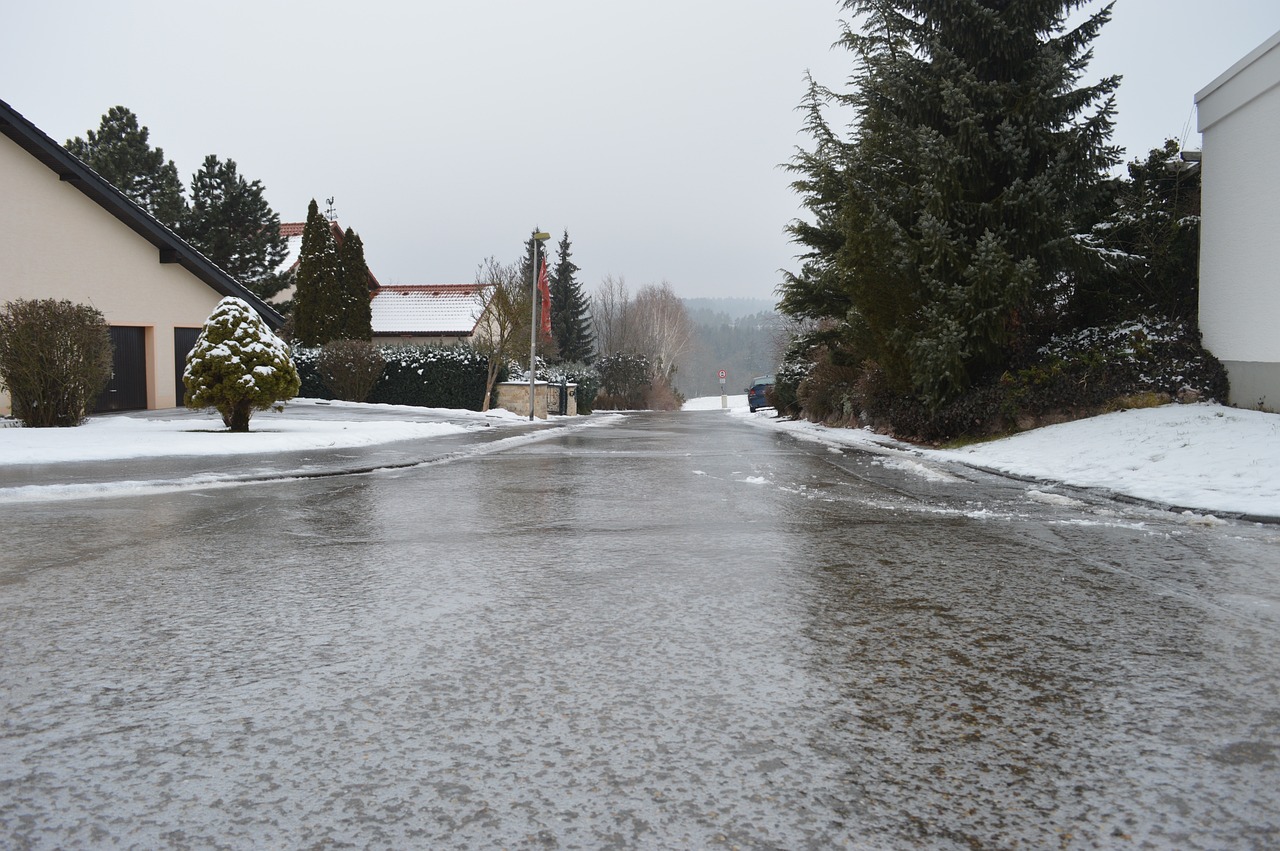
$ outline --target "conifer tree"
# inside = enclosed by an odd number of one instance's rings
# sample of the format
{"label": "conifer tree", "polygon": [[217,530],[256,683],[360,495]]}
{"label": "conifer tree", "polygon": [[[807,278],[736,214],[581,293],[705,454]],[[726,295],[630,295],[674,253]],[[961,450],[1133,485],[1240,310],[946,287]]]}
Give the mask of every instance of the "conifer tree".
{"label": "conifer tree", "polygon": [[227,296],[217,306],[206,322],[187,359],[183,375],[185,389],[184,404],[192,409],[215,408],[221,414],[224,424],[233,432],[247,432],[253,411],[267,409],[277,402],[293,398],[300,388],[299,376],[287,346],[271,332],[255,311],[243,300]]}
{"label": "conifer tree", "polygon": [[[859,61],[852,92],[838,93],[814,85],[805,104],[815,147],[792,160],[796,188],[814,219],[790,226],[792,238],[806,250],[800,272],[784,281],[782,307],[793,316],[841,322],[840,341],[864,360],[877,362],[891,390],[934,408],[962,393],[975,379],[1003,368],[1018,348],[1032,345],[1052,320],[1060,280],[1081,260],[1073,239],[1081,205],[1089,202],[1118,154],[1109,141],[1116,77],[1078,87],[1090,56],[1089,46],[1110,16],[1110,4],[1067,31],[1066,16],[1086,0],[953,0],[845,0],[844,6],[864,23],[861,33],[847,27],[841,42]],[[853,109],[859,117],[851,139],[842,139],[827,125],[822,110],[831,101]]]}
{"label": "conifer tree", "polygon": [[589,363],[594,356],[595,344],[589,312],[588,300],[575,276],[580,268],[571,261],[571,243],[566,229],[558,246],[557,258],[550,276],[551,316],[551,327],[561,361]]}
{"label": "conifer tree", "polygon": [[149,128],[139,125],[137,116],[125,106],[114,106],[102,117],[98,131],[87,131],[87,138],[75,137],[66,143],[67,150],[78,158],[162,223],[172,228],[177,226],[184,216],[186,204],[177,168],[172,160],[165,161],[163,149],[149,145]]}
{"label": "conifer tree", "polygon": [[289,281],[277,271],[287,254],[287,242],[280,232],[280,216],[273,211],[264,196],[264,187],[259,180],[248,182],[239,174],[234,160],[221,161],[216,155],[208,155],[192,179],[190,208],[178,229],[180,234],[209,259],[260,297],[267,300],[284,289]]}
{"label": "conifer tree", "polygon": [[312,198],[304,228],[298,268],[296,274],[293,316],[294,325],[293,332],[294,339],[303,346],[317,346],[341,337],[336,321],[340,311],[341,269],[329,220],[319,212],[317,202]]}
{"label": "conifer tree", "polygon": [[1200,169],[1180,159],[1180,143],[1168,139],[1164,145],[1127,164],[1128,179],[1116,179],[1113,197],[1107,198],[1110,209],[1084,241],[1097,263],[1075,282],[1071,304],[1078,322],[1088,326],[1148,314],[1197,322],[1199,276],[1198,272],[1201,195]]}
{"label": "conifer tree", "polygon": [[371,304],[369,284],[369,272],[365,261],[362,239],[349,227],[345,232],[338,254],[341,276],[340,314],[337,318],[338,338],[353,340],[372,340],[371,313]]}

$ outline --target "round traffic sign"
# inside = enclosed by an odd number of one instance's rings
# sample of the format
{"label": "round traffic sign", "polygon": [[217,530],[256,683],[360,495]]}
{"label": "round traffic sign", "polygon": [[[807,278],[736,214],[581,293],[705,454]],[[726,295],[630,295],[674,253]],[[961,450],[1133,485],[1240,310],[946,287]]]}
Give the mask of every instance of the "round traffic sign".
{"label": "round traffic sign", "polygon": [[727,374],[726,370],[719,370],[718,377],[722,380],[727,378]]}

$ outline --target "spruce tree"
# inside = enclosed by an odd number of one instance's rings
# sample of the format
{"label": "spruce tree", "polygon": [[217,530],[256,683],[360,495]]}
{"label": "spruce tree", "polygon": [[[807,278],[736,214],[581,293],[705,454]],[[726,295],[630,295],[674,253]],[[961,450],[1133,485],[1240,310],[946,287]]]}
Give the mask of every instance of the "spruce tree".
{"label": "spruce tree", "polygon": [[1129,163],[1127,179],[1116,179],[1113,194],[1105,200],[1110,208],[1084,241],[1097,263],[1075,281],[1071,303],[1077,323],[1087,327],[1148,314],[1196,322],[1198,309],[1198,275],[1201,193],[1200,168],[1180,160],[1180,143],[1168,139],[1164,145]]}
{"label": "spruce tree", "polygon": [[[837,93],[814,86],[806,104],[816,147],[793,160],[795,183],[815,221],[791,225],[792,238],[806,249],[801,270],[783,283],[783,306],[792,316],[839,321],[843,344],[863,360],[876,362],[891,389],[934,408],[964,392],[974,380],[1002,369],[1018,349],[1032,346],[1052,323],[1062,278],[1082,262],[1074,239],[1082,203],[1090,201],[1118,154],[1109,142],[1116,77],[1080,88],[1092,41],[1111,15],[1109,4],[1069,31],[1066,16],[1084,0],[954,0],[846,0],[844,6],[865,24],[862,33],[847,28],[841,42],[859,61],[852,92]],[[851,140],[841,140],[824,121],[822,105],[832,101],[853,109],[858,118]]]}
{"label": "spruce tree", "polygon": [[319,212],[317,202],[312,198],[304,228],[295,289],[293,316],[293,337],[302,346],[317,346],[341,337],[336,319],[340,312],[341,273],[336,247],[329,220]]}
{"label": "spruce tree", "polygon": [[102,117],[98,131],[87,131],[87,139],[76,136],[65,144],[66,149],[162,223],[172,228],[177,226],[184,216],[186,204],[177,168],[172,160],[165,161],[163,149],[149,145],[149,128],[139,125],[137,116],[125,106],[114,106]]}
{"label": "spruce tree", "polygon": [[221,161],[216,155],[209,155],[192,179],[190,208],[179,227],[179,233],[210,260],[263,299],[271,298],[286,287],[288,280],[277,271],[287,254],[287,240],[281,235],[279,215],[273,211],[264,196],[264,187],[259,180],[248,182],[239,174],[234,160]]}
{"label": "spruce tree", "polygon": [[369,273],[365,260],[362,239],[349,227],[345,232],[338,254],[341,276],[340,314],[337,318],[338,339],[372,341],[371,306],[369,283]]}
{"label": "spruce tree", "polygon": [[549,280],[551,300],[551,321],[552,331],[561,361],[589,363],[594,356],[595,342],[592,331],[587,299],[576,277],[579,267],[571,261],[571,243],[566,229],[559,244],[556,261]]}

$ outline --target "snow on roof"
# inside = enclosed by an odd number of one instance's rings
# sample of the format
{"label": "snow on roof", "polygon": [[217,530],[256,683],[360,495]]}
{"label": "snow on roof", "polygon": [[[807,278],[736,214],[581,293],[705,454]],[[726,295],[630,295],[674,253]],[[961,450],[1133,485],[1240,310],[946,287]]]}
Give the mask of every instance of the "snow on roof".
{"label": "snow on roof", "polygon": [[275,269],[276,274],[282,274],[293,270],[300,260],[302,237],[300,232],[296,234],[285,233],[285,229],[291,225],[282,225],[282,235],[286,236],[287,252],[284,259]]}
{"label": "snow on roof", "polygon": [[[291,271],[295,271],[300,261],[302,238],[306,222],[290,222],[280,224],[280,235],[286,239],[287,247],[285,258],[275,269],[276,274],[283,274]],[[336,243],[340,248],[345,238],[345,231],[336,220],[330,220],[330,226]],[[373,273],[369,269],[369,285],[371,291],[377,289],[380,285]]]}
{"label": "snow on roof", "polygon": [[374,335],[451,336],[466,336],[473,333],[483,310],[486,285],[470,284],[403,285],[382,286],[373,295],[371,306]]}

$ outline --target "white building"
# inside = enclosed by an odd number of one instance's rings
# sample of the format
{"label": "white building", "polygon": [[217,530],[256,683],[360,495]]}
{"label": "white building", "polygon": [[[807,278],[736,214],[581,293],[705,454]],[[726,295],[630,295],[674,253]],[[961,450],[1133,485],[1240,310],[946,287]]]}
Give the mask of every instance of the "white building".
{"label": "white building", "polygon": [[1278,32],[1197,94],[1198,128],[1202,134],[1202,216],[1199,315],[1205,346],[1226,365],[1231,383],[1231,403],[1243,407],[1280,411],[1280,36]]}

